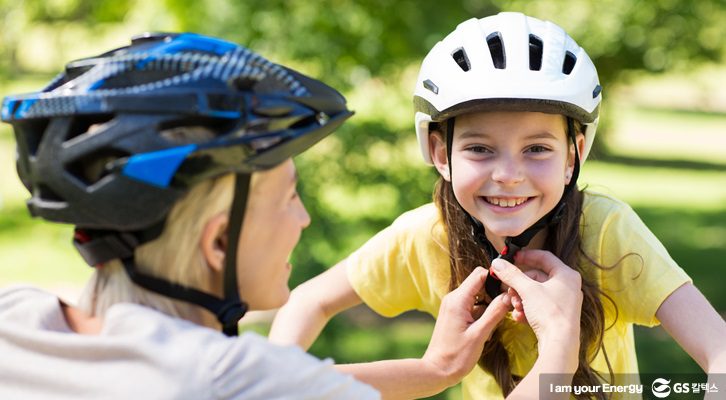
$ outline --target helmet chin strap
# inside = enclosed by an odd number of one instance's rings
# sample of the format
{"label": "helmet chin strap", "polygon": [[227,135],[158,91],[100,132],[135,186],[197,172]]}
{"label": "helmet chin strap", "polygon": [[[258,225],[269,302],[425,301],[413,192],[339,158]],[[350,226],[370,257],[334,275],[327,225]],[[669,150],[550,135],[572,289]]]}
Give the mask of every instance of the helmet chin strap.
{"label": "helmet chin strap", "polygon": [[[512,263],[517,252],[528,245],[532,238],[542,230],[559,222],[566,212],[566,204],[565,199],[571,190],[575,190],[580,168],[579,152],[577,148],[576,136],[573,119],[567,116],[567,134],[574,146],[575,152],[575,159],[572,176],[565,188],[562,196],[557,205],[547,214],[517,236],[505,238],[505,246],[499,254],[484,233],[484,227],[482,223],[463,209],[454,194],[457,203],[462,210],[469,218],[473,224],[472,233],[476,241],[487,250],[491,259],[501,258]],[[488,278],[485,282],[485,290],[490,299],[495,298],[501,291],[501,281],[490,268]],[[454,117],[447,120],[447,152],[450,180],[452,180],[451,153],[453,142]]]}
{"label": "helmet chin strap", "polygon": [[[224,297],[220,298],[208,293],[168,281],[140,272],[136,267],[133,250],[139,243],[135,241],[115,246],[114,251],[118,254],[125,254],[122,261],[129,278],[136,284],[146,289],[162,295],[194,304],[204,308],[213,313],[222,326],[222,331],[228,336],[238,336],[238,322],[245,314],[249,306],[240,299],[237,277],[237,261],[238,245],[247,204],[250,180],[250,174],[237,173],[235,183],[235,192],[230,213],[228,233],[228,245],[225,256],[224,277]],[[84,244],[77,244],[77,246],[84,246]],[[116,249],[123,248],[123,252]],[[93,241],[88,244],[96,243]]]}
{"label": "helmet chin strap", "polygon": [[238,336],[238,321],[245,315],[249,306],[240,299],[237,272],[237,260],[239,240],[249,197],[249,190],[251,175],[249,174],[237,173],[235,181],[235,192],[230,213],[230,223],[228,232],[228,245],[225,256],[224,287],[224,300],[227,306],[216,315],[223,328],[223,332],[228,336]]}

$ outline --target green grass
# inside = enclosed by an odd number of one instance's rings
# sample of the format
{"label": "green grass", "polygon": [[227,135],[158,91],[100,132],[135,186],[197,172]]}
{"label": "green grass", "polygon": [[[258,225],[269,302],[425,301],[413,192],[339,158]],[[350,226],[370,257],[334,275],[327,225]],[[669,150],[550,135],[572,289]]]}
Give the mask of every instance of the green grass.
{"label": "green grass", "polygon": [[675,159],[689,159],[704,162],[711,162],[726,165],[726,117],[720,114],[700,112],[690,112],[679,110],[668,110],[649,108],[637,108],[624,106],[615,110],[617,114],[614,131],[607,138],[607,143],[621,155],[660,160]]}
{"label": "green grass", "polygon": [[579,183],[581,187],[586,184],[593,190],[612,195],[629,203],[634,207],[643,206],[683,210],[717,211],[726,209],[726,171],[698,170],[653,167],[632,166],[606,163],[590,160],[584,165]]}
{"label": "green grass", "polygon": [[25,199],[29,197],[28,192],[20,182],[15,171],[14,140],[9,130],[3,124],[0,133],[0,265],[2,269],[0,275],[0,288],[11,284],[28,283],[55,290],[62,288],[71,295],[79,290],[84,281],[89,277],[92,271],[83,261],[71,244],[72,230],[70,226],[54,224],[31,218],[24,204]]}
{"label": "green grass", "polygon": [[46,286],[62,285],[67,286],[80,286],[90,276],[91,268],[86,266],[71,244],[72,230],[70,226],[52,224],[31,218],[24,206],[9,208],[5,206],[0,214],[0,265],[2,265],[2,274],[0,274],[0,287],[13,283],[31,283]]}

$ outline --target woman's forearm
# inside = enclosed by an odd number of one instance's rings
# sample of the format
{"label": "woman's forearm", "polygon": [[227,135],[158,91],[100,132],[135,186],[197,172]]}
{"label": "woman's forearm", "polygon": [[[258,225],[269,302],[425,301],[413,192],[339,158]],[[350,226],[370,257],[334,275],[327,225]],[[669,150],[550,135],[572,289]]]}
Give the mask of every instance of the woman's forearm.
{"label": "woman's forearm", "polygon": [[[569,393],[560,393],[549,389],[555,386],[571,386],[572,378],[577,368],[579,347],[577,343],[564,343],[558,344],[550,342],[544,346],[540,346],[540,352],[533,368],[508,396],[506,400],[530,399],[535,398],[547,400],[569,399]],[[540,383],[543,374],[547,374],[544,383]],[[539,394],[534,396],[535,392]]]}
{"label": "woman's forearm", "polygon": [[398,359],[356,364],[349,364],[335,365],[339,371],[352,375],[358,380],[366,383],[377,389],[381,394],[383,399],[409,399],[427,397],[437,394],[458,382],[458,378],[448,376],[434,365],[422,359]]}

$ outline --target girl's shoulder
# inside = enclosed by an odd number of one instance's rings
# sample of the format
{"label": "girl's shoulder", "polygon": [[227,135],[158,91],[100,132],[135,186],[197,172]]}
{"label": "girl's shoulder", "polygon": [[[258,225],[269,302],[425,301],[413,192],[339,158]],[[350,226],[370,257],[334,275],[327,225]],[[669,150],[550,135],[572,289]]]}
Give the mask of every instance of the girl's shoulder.
{"label": "girl's shoulder", "polygon": [[395,219],[392,225],[401,229],[412,229],[416,230],[421,229],[429,229],[434,226],[443,222],[439,209],[434,203],[428,203],[419,207],[405,212]]}
{"label": "girl's shoulder", "polygon": [[387,228],[378,234],[387,242],[394,242],[403,243],[417,247],[427,247],[434,246],[447,248],[448,239],[446,233],[445,225],[439,209],[434,203],[428,203],[421,206],[403,213]]}
{"label": "girl's shoulder", "polygon": [[634,215],[634,212],[629,204],[611,195],[589,189],[583,190],[583,203],[582,208],[583,218],[590,220],[602,221],[617,216],[630,215]]}

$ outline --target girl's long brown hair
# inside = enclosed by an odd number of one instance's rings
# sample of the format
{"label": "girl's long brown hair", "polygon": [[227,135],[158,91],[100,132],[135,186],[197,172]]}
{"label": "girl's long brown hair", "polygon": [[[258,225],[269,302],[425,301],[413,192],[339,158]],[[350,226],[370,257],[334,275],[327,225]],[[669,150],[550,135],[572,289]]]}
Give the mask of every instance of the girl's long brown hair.
{"label": "girl's long brown hair", "polygon": [[[549,228],[543,249],[551,252],[567,265],[579,272],[582,277],[582,289],[584,296],[581,310],[579,364],[572,381],[572,385],[600,385],[603,379],[590,365],[600,349],[608,365],[610,382],[613,378],[613,372],[603,345],[603,338],[606,327],[601,296],[608,298],[600,289],[593,275],[583,268],[582,259],[599,268],[609,268],[599,266],[582,251],[580,234],[579,230],[583,203],[583,193],[578,190],[571,190],[565,195],[566,213],[559,223]],[[439,177],[434,193],[434,200],[444,219],[449,240],[449,247],[451,276],[449,286],[450,290],[456,289],[477,266],[485,265],[488,269],[491,262],[490,255],[476,240],[472,233],[475,228],[469,217],[456,200],[450,182]],[[492,374],[506,396],[510,393],[521,378],[514,376],[511,372],[509,356],[501,341],[500,327],[496,329],[490,340],[486,343],[478,363],[483,369]],[[446,123],[441,123],[438,129],[446,138]],[[580,399],[591,398],[592,394],[582,394],[574,398]],[[599,399],[606,399],[604,393],[598,393],[594,396]],[[581,133],[581,127],[577,125],[576,130]]]}

